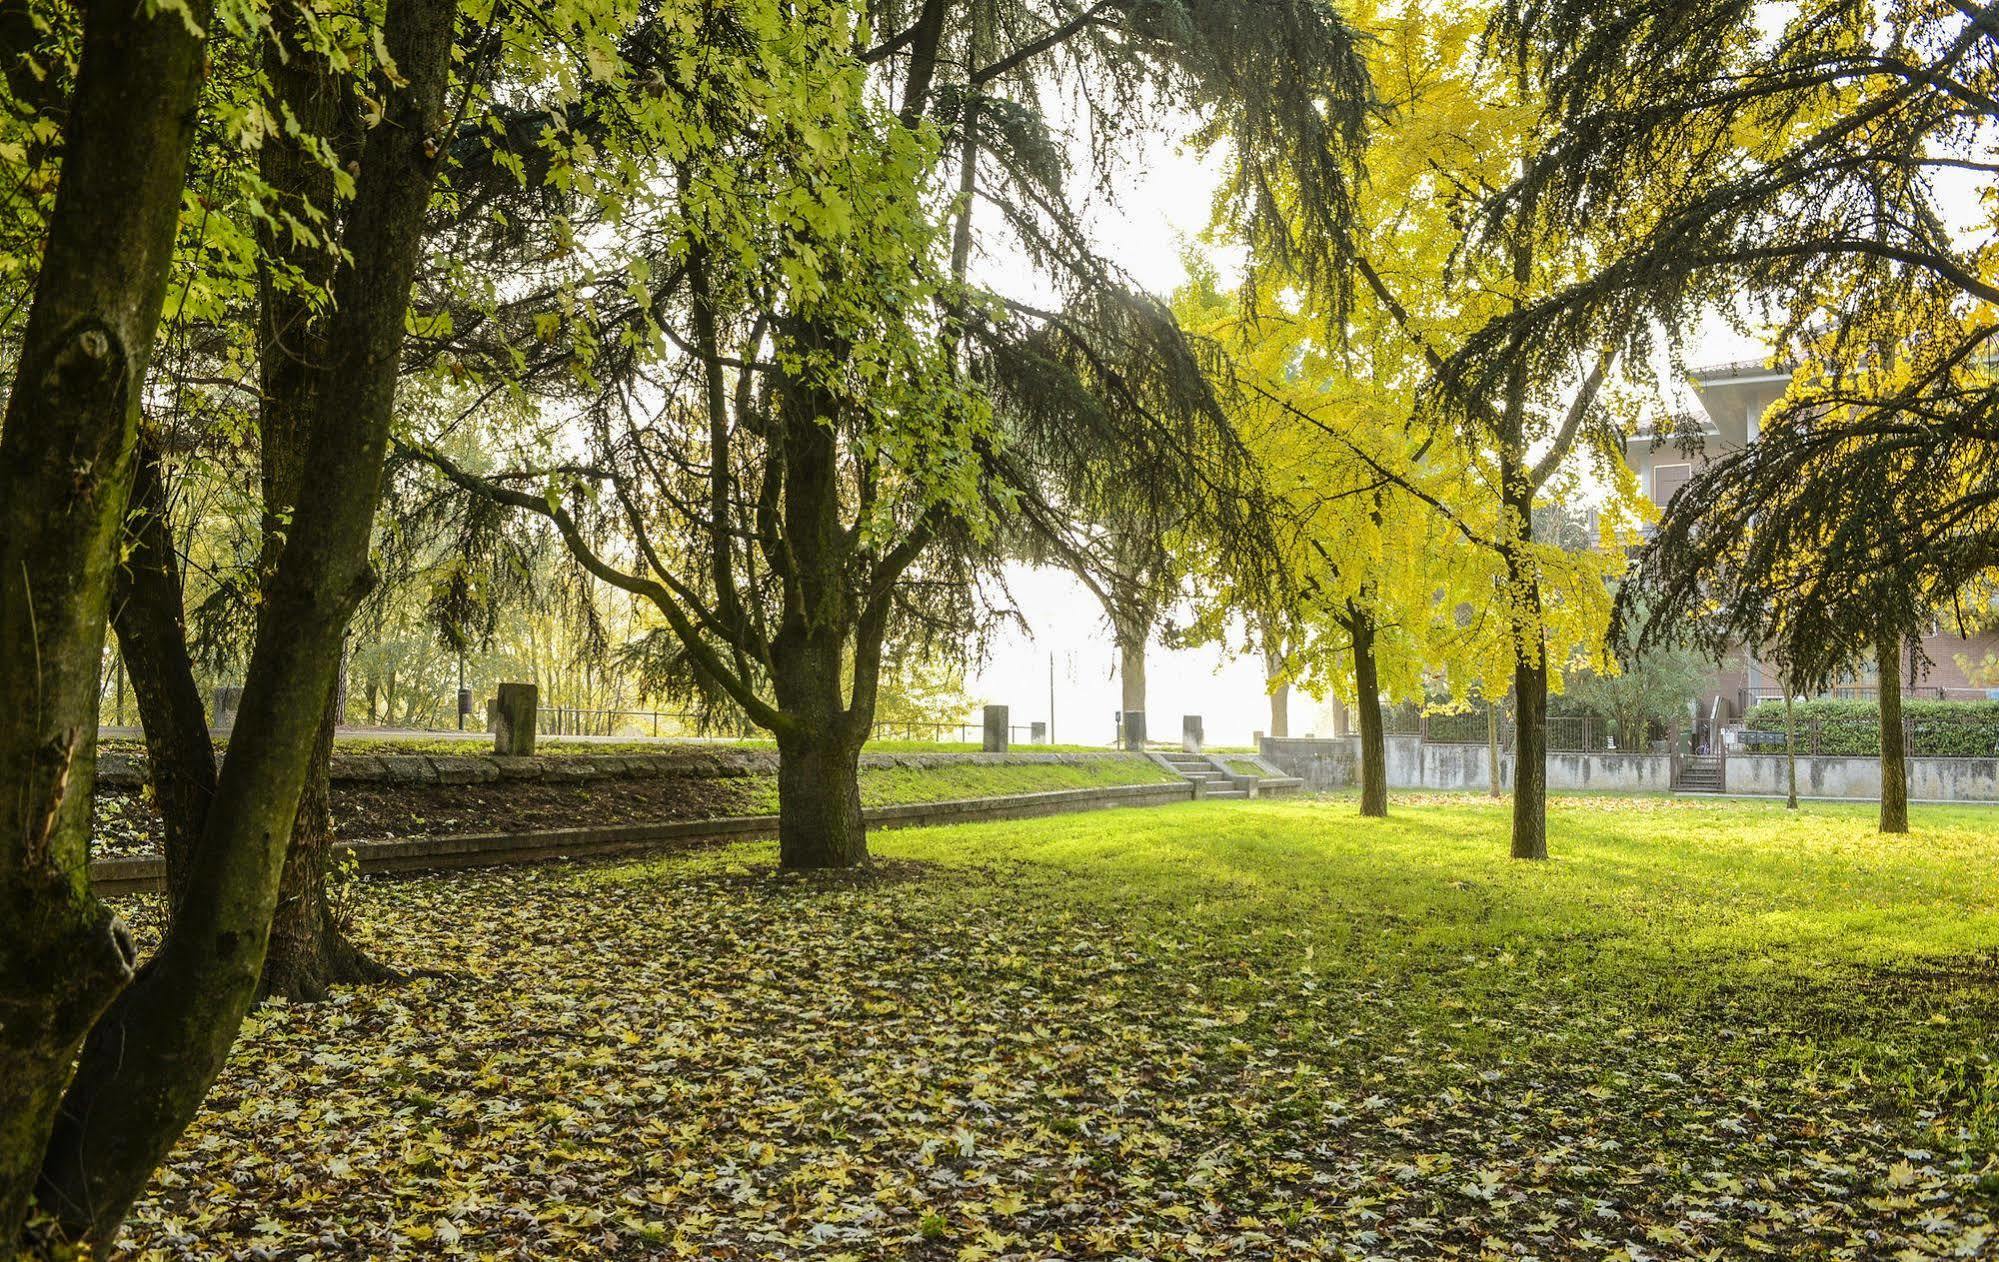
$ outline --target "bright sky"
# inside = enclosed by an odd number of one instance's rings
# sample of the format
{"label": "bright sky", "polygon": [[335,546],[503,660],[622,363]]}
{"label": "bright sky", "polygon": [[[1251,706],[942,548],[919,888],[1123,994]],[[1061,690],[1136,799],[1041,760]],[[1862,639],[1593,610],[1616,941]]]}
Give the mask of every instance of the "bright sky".
{"label": "bright sky", "polygon": [[[1014,566],[1007,579],[1027,629],[1010,628],[992,643],[986,661],[968,678],[968,693],[977,704],[1008,704],[1012,726],[1050,719],[1052,657],[1054,738],[1064,743],[1111,743],[1120,696],[1115,647],[1101,606],[1083,585],[1062,569]],[[1217,174],[1171,143],[1161,142],[1116,184],[1116,204],[1094,203],[1089,218],[1105,251],[1153,293],[1165,297],[1187,279],[1181,260],[1182,247],[1206,226]],[[1248,744],[1253,732],[1270,727],[1262,662],[1253,656],[1227,655],[1217,647],[1172,651],[1155,643],[1148,653],[1148,724],[1153,739],[1176,738],[1184,714],[1201,714],[1210,744]],[[1719,362],[1762,355],[1764,348],[1715,322],[1700,331],[1698,360]],[[1014,293],[1046,299],[1037,282],[1018,261],[1002,254],[977,261],[981,279]],[[1295,736],[1331,731],[1331,707],[1293,690],[1289,729]]]}
{"label": "bright sky", "polygon": [[[1007,579],[1029,631],[1010,630],[994,642],[986,662],[967,683],[976,702],[1008,705],[1013,726],[1049,719],[1051,654],[1054,667],[1054,733],[1060,743],[1111,743],[1120,699],[1116,651],[1099,601],[1065,570],[1016,566]],[[1180,261],[1183,243],[1204,229],[1217,177],[1193,157],[1163,142],[1117,184],[1116,205],[1095,204],[1089,217],[1106,252],[1155,295],[1167,296],[1187,278]],[[1261,662],[1251,657],[1224,658],[1219,649],[1169,650],[1154,644],[1148,656],[1148,727],[1154,739],[1177,737],[1183,714],[1201,714],[1210,744],[1247,744],[1253,731],[1268,728],[1268,705]],[[985,279],[1014,292],[1035,288],[1017,263],[1002,258],[984,260]],[[1312,700],[1294,696],[1290,713],[1293,733],[1329,731],[1329,721]]]}

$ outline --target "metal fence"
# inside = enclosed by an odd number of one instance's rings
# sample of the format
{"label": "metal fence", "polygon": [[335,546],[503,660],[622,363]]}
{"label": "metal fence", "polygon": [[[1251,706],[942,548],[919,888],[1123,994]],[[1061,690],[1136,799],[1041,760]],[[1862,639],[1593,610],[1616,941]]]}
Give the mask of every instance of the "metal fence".
{"label": "metal fence", "polygon": [[[1396,734],[1417,735],[1427,743],[1487,746],[1491,736],[1491,714],[1485,706],[1468,710],[1419,716],[1413,729]],[[1547,748],[1552,752],[1608,752],[1617,748],[1611,726],[1600,717],[1588,715],[1550,715],[1547,720]],[[1499,714],[1498,735],[1502,750],[1509,752],[1516,748],[1516,725],[1510,710],[1502,708]]]}
{"label": "metal fence", "polygon": [[[714,741],[767,741],[770,734],[743,719],[678,711],[612,709],[547,705],[537,707],[536,730],[541,736]],[[984,739],[983,720],[969,718],[958,721],[905,720],[876,723],[871,730],[871,740],[980,745]],[[1027,746],[1050,743],[1045,725],[1010,725],[1009,744]]]}
{"label": "metal fence", "polygon": [[760,733],[744,720],[724,720],[716,716],[687,712],[586,708],[544,704],[536,709],[536,727],[538,735],[707,740],[738,740],[755,738]]}

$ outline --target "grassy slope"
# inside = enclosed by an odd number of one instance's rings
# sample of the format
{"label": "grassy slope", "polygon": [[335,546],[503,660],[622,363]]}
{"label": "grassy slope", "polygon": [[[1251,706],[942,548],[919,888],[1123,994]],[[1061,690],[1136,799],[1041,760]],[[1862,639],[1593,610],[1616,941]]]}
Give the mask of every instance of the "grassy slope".
{"label": "grassy slope", "polygon": [[134,1219],[149,1246],[375,1253],[440,1248],[541,1257],[669,1256],[981,1262],[1001,1258],[1737,1258],[1994,1256],[1999,1195],[1993,1036],[1999,1025],[1999,813],[1918,808],[1912,837],[1876,838],[1864,809],[1642,799],[1558,799],[1546,865],[1506,860],[1504,806],[1457,798],[1398,803],[1389,821],[1359,821],[1350,799],[1212,803],[876,835],[882,871],[867,880],[773,877],[768,844],[600,868],[528,869],[364,885],[359,920],[372,947],[394,963],[447,970],[327,1008],[262,1011],[174,1167]]}
{"label": "grassy slope", "polygon": [[[962,765],[924,768],[863,768],[861,779],[863,802],[870,806],[994,796],[1065,789],[1168,782],[1179,778],[1147,759],[1099,759],[1083,764]],[[770,809],[775,810],[775,794],[773,786]]]}
{"label": "grassy slope", "polygon": [[[932,767],[863,767],[860,774],[863,805],[873,807],[1107,786],[1169,782],[1179,778],[1147,759],[1105,759],[1078,764],[967,764]],[[777,813],[778,804],[776,777],[765,775],[731,780],[741,788],[741,810],[746,813]]]}

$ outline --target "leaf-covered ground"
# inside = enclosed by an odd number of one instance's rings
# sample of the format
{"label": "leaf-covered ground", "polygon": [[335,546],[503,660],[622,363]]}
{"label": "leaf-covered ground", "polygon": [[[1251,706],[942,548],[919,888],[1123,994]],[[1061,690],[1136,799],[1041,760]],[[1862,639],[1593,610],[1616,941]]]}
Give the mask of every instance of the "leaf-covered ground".
{"label": "leaf-covered ground", "polygon": [[1821,807],[1794,821],[1766,805],[1571,798],[1558,804],[1547,866],[1504,859],[1504,809],[1452,798],[1363,824],[1346,801],[1216,803],[877,836],[877,871],[850,880],[777,877],[762,846],[628,866],[536,869],[369,884],[360,915],[379,954],[445,975],[257,1015],[203,1116],[135,1213],[128,1242],[149,1256],[611,1258],[1918,1258],[1999,1256],[1993,1033],[1999,1026],[1999,814],[1920,812],[1915,836],[1883,842],[1858,811]]}

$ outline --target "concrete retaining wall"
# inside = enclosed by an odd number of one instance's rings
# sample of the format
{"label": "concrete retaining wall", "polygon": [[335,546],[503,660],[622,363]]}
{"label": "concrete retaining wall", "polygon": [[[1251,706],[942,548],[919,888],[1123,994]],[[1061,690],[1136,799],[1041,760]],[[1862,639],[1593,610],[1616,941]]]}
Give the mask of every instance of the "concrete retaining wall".
{"label": "concrete retaining wall", "polygon": [[[362,872],[405,872],[490,866],[570,858],[597,857],[775,836],[778,820],[775,814],[515,833],[480,834],[354,842],[336,848],[354,855]],[[1034,817],[1113,807],[1152,806],[1193,800],[1192,783],[1183,782],[1119,785],[869,808],[863,812],[871,828],[913,827]],[[91,881],[99,894],[147,892],[162,888],[165,862],[156,855],[96,860],[91,865]]]}
{"label": "concrete retaining wall", "polygon": [[[1387,778],[1390,789],[1484,790],[1489,786],[1488,751],[1484,745],[1426,743],[1413,736],[1391,736],[1384,739]],[[1670,762],[1665,755],[1555,752],[1547,757],[1549,788],[1619,792],[1664,792],[1670,788]],[[1359,739],[1351,738],[1265,740],[1263,756],[1316,791],[1348,787],[1355,783]],[[1513,755],[1501,754],[1499,770],[1503,788],[1512,786]]]}
{"label": "concrete retaining wall", "polygon": [[[465,784],[520,780],[555,782],[641,778],[718,778],[776,774],[778,759],[775,749],[704,749],[684,746],[655,753],[621,754],[572,754],[511,757],[490,755],[333,754],[329,775],[335,783]],[[970,763],[993,765],[1088,764],[1110,760],[1134,760],[1143,756],[1124,752],[1020,752],[1000,753],[864,753],[860,760],[862,767],[932,768]],[[146,782],[148,771],[145,755],[106,750],[98,758],[96,782],[119,787],[139,787]]]}
{"label": "concrete retaining wall", "polygon": [[[1908,760],[1909,795],[1912,800],[1947,802],[1999,802],[1999,758],[1913,758]],[[1880,797],[1880,766],[1877,758],[1858,756],[1801,756],[1796,759],[1800,796],[1876,800]],[[1726,788],[1729,793],[1785,795],[1787,791],[1786,759],[1782,754],[1730,755],[1726,762]]]}
{"label": "concrete retaining wall", "polygon": [[[1488,786],[1487,749],[1479,745],[1425,743],[1412,736],[1390,736],[1384,741],[1390,789],[1485,790]],[[1670,791],[1670,759],[1664,754],[1579,753],[1554,752],[1548,755],[1549,788],[1617,793]],[[1999,802],[1999,758],[1911,758],[1908,763],[1911,800],[1938,802]],[[1288,773],[1302,778],[1311,792],[1351,787],[1356,781],[1358,738],[1265,740],[1264,757]],[[1801,756],[1797,760],[1799,794],[1819,798],[1879,800],[1880,766],[1875,757]],[[1729,794],[1783,796],[1786,792],[1786,760],[1782,754],[1730,754],[1726,761],[1726,789]],[[1511,788],[1514,759],[1503,753],[1500,760],[1502,786]]]}

